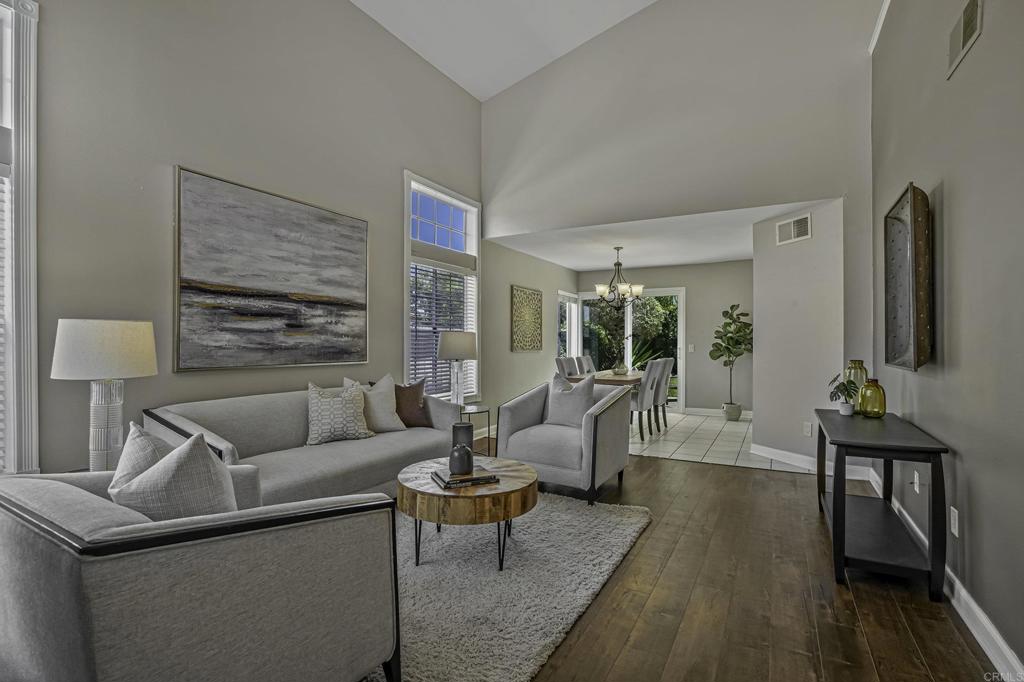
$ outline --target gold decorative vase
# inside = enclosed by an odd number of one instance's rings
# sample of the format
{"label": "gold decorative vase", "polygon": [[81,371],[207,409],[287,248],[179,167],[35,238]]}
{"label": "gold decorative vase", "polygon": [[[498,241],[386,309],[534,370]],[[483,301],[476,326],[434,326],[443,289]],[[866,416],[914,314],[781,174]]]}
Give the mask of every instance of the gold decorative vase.
{"label": "gold decorative vase", "polygon": [[854,412],[859,414],[859,389],[867,382],[867,371],[862,360],[850,359],[847,367],[844,371],[844,380],[853,380],[858,388],[858,393],[853,398]]}
{"label": "gold decorative vase", "polygon": [[860,389],[858,395],[859,413],[866,417],[873,418],[883,418],[886,412],[886,400],[884,390],[875,378],[868,378]]}

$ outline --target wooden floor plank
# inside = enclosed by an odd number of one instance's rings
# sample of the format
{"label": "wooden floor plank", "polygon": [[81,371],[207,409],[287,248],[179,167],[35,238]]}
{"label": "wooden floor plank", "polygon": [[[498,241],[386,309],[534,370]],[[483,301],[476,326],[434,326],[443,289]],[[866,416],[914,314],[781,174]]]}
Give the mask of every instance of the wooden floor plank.
{"label": "wooden floor plank", "polygon": [[[601,502],[648,506],[653,521],[535,679],[621,682],[656,680],[768,680],[780,682],[905,682],[979,680],[993,669],[949,605],[929,602],[925,583],[853,572],[849,587],[834,583],[829,532],[817,508],[814,476],[631,456],[622,491],[614,484],[601,487]],[[874,494],[864,482],[850,481],[850,493]]]}

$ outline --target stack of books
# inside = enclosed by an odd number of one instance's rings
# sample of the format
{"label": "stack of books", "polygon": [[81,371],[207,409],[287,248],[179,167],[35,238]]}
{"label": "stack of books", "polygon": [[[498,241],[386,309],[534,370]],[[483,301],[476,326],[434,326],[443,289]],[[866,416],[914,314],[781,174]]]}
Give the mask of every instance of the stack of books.
{"label": "stack of books", "polygon": [[492,484],[497,483],[499,479],[495,474],[480,466],[475,466],[473,472],[459,475],[451,474],[447,467],[442,467],[435,470],[431,474],[433,481],[443,489],[452,489],[478,485]]}

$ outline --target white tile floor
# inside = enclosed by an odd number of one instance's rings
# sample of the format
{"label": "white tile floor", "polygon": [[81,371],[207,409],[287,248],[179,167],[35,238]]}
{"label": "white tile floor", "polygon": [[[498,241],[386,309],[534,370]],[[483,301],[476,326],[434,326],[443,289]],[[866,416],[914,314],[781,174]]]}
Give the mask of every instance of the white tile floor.
{"label": "white tile floor", "polygon": [[655,432],[653,437],[648,436],[645,426],[645,441],[640,440],[638,426],[635,422],[631,428],[630,451],[633,455],[658,457],[662,458],[810,474],[810,470],[797,467],[751,453],[751,420],[743,417],[739,422],[728,422],[721,416],[710,417],[669,412],[667,428],[663,423],[661,433]]}

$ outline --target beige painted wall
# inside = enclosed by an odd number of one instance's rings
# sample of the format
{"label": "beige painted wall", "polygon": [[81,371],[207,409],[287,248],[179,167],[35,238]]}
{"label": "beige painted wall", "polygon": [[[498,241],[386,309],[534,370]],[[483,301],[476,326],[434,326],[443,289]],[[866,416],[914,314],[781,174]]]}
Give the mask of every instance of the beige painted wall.
{"label": "beige painted wall", "polygon": [[[685,353],[685,377],[686,403],[688,407],[718,409],[728,397],[728,371],[718,362],[712,361],[708,356],[714,330],[722,321],[721,311],[734,303],[739,303],[743,310],[750,312],[753,306],[753,263],[749,260],[716,263],[628,269],[631,281],[641,282],[648,288],[686,287],[686,337],[683,347],[689,344],[696,346],[693,353]],[[749,410],[753,404],[752,381],[753,357],[748,355],[738,361],[734,373],[734,399]],[[579,272],[578,291],[592,292],[596,283],[608,283],[612,271]],[[755,327],[755,350],[756,354],[758,331]]]}
{"label": "beige painted wall", "polygon": [[482,186],[490,236],[845,196],[845,322],[847,355],[871,355],[871,297],[867,288],[854,285],[871,276],[869,79],[870,65],[867,46],[881,0],[850,2],[810,0],[660,0],[484,103]]}
{"label": "beige painted wall", "polygon": [[[1016,0],[988,0],[984,3],[983,34],[950,80],[946,80],[946,38],[964,4],[961,0],[899,0],[892,3],[873,60],[873,140],[874,174],[876,370],[887,393],[889,409],[906,417],[950,446],[953,452],[944,458],[947,502],[960,511],[960,538],[948,536],[947,562],[1019,657],[1024,659],[1024,621],[1021,617],[1020,576],[1024,569],[1024,495],[1020,494],[1024,471],[1018,419],[1024,399],[1021,378],[1024,365],[1024,317],[1020,294],[1024,289],[1024,237],[1020,197],[1024,182],[1024,79],[1020,78],[1024,55],[1024,4]],[[883,366],[882,217],[910,180],[929,193],[933,213],[935,262],[936,358],[915,373]],[[928,467],[897,465],[895,494],[927,533]],[[922,492],[916,495],[909,486],[914,468],[920,469]]]}
{"label": "beige painted wall", "polygon": [[[303,0],[301,11],[277,0],[135,0],[45,0],[39,36],[39,278],[41,465],[46,472],[87,466],[88,384],[49,380],[55,325],[59,317],[135,318],[155,321],[161,375],[127,382],[126,416],[137,419],[143,407],[184,400],[302,388],[310,381],[335,384],[345,374],[367,379],[402,369],[403,169],[407,168],[473,198],[480,196],[480,104],[348,2],[333,0]],[[369,220],[370,230],[370,363],[345,367],[245,370],[171,374],[173,165],[182,164]]]}
{"label": "beige painted wall", "polygon": [[844,366],[843,331],[843,200],[839,199],[811,208],[812,238],[781,246],[776,245],[776,223],[798,214],[785,215],[755,224],[753,272],[755,344],[753,375],[754,405],[753,444],[805,455],[815,455],[815,439],[804,435],[804,422],[816,423],[813,409],[829,406],[826,387],[829,379]]}
{"label": "beige painted wall", "polygon": [[[481,303],[482,355],[482,403],[492,408],[492,426],[496,424],[497,408],[500,404],[553,377],[555,370],[554,360],[557,350],[557,291],[575,291],[577,272],[529,256],[492,242],[483,241],[483,282]],[[524,353],[511,351],[511,287],[512,283],[543,291],[543,351]],[[476,428],[484,428],[485,423],[481,420]]]}

